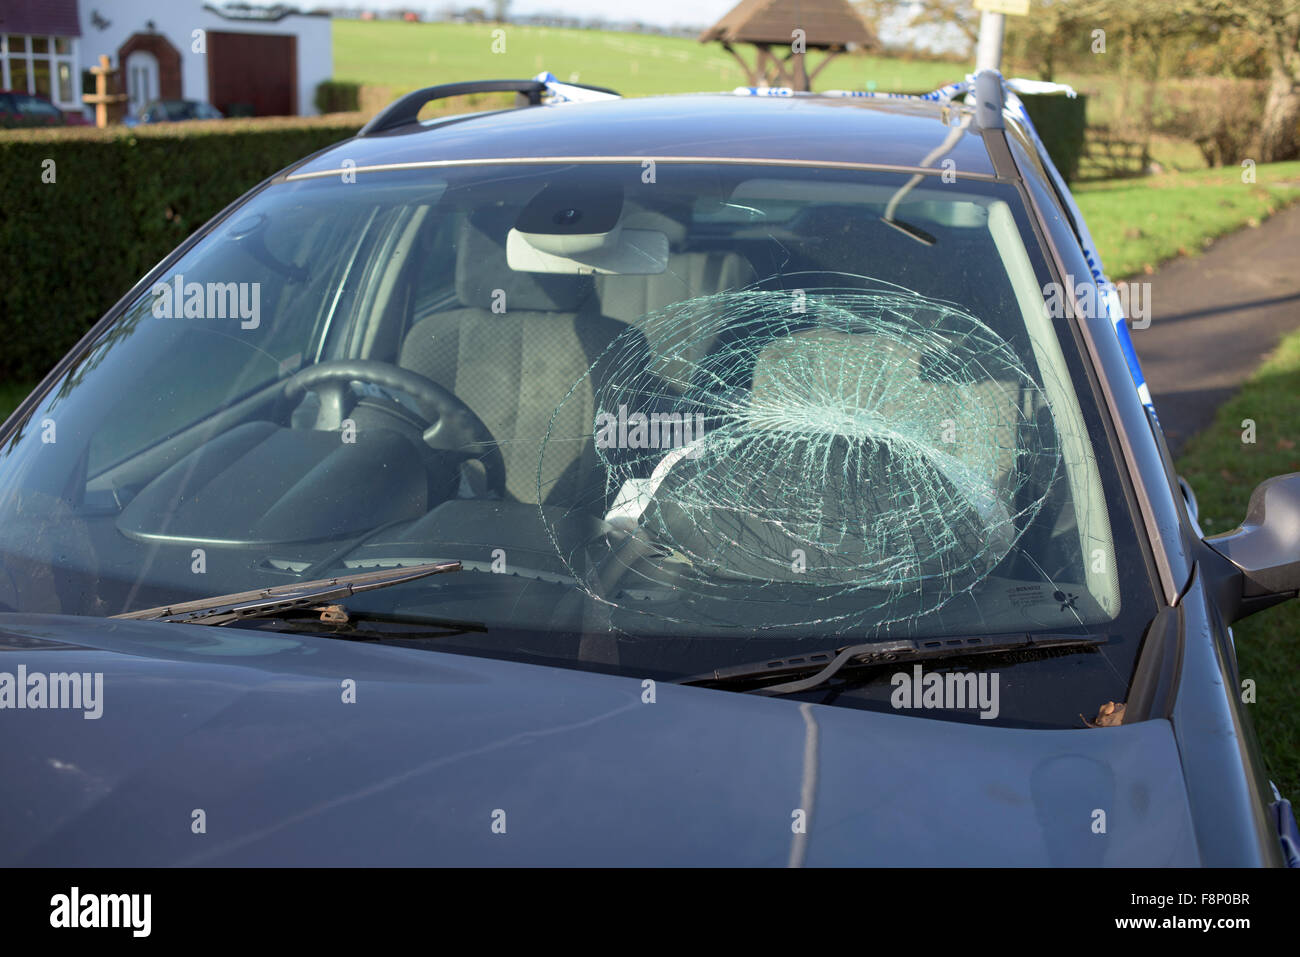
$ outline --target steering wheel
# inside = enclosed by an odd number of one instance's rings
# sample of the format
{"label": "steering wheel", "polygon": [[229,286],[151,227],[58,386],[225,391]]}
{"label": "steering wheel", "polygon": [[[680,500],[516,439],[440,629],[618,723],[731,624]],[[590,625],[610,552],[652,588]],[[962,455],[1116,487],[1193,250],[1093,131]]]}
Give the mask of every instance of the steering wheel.
{"label": "steering wheel", "polygon": [[498,443],[488,428],[471,408],[451,391],[420,374],[388,363],[371,360],[345,359],[317,363],[298,372],[286,382],[283,394],[288,400],[297,401],[309,390],[316,391],[321,403],[320,420],[335,428],[343,419],[350,406],[345,396],[352,381],[358,380],[405,393],[414,399],[426,424],[422,439],[433,449],[450,452],[479,460],[485,469],[488,488],[501,495],[505,487],[505,467]]}

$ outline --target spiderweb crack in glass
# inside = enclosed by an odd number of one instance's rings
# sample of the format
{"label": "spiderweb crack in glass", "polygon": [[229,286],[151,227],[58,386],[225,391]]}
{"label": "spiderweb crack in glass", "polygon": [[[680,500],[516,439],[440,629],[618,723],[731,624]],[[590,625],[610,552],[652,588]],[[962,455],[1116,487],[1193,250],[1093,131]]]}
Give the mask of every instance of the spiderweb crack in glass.
{"label": "spiderweb crack in glass", "polygon": [[[599,578],[580,573],[575,555],[560,555],[591,597],[619,608],[679,620],[718,620],[699,601],[726,598],[773,603],[783,625],[841,622],[847,627],[919,618],[976,586],[1002,562],[1043,505],[1061,462],[1061,448],[1042,390],[1011,345],[978,319],[956,306],[877,280],[855,277],[853,286],[777,291],[753,288],[684,300],[648,316],[619,336],[589,370],[597,424],[621,412],[626,420],[704,422],[703,434],[649,430],[652,441],[597,442],[595,452],[606,476],[607,518],[651,544],[625,556],[612,548]],[[541,447],[540,479],[550,444],[575,438],[554,434],[554,416]],[[542,513],[558,549],[552,515]]]}

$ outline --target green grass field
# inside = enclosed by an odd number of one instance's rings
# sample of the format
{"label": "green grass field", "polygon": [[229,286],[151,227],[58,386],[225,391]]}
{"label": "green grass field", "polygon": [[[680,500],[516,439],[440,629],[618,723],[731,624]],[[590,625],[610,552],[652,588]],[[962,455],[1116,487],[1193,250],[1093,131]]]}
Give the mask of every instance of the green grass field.
{"label": "green grass field", "polygon": [[[1290,334],[1234,397],[1220,407],[1213,425],[1190,441],[1178,464],[1179,471],[1189,482],[1197,495],[1202,528],[1208,536],[1232,530],[1244,517],[1251,492],[1260,481],[1274,475],[1300,471],[1300,333]],[[1234,626],[1241,676],[1256,681],[1257,699],[1252,716],[1274,782],[1293,803],[1300,804],[1300,636],[1300,601],[1293,600],[1258,613]],[[1251,418],[1256,424],[1255,443],[1244,443],[1242,421]]]}
{"label": "green grass field", "polygon": [[[730,90],[746,81],[736,61],[716,44],[703,44],[691,39],[600,31],[505,25],[504,30],[505,52],[493,53],[493,24],[414,23],[336,19],[333,23],[335,79],[389,87],[394,94],[433,84],[473,79],[526,78],[548,69],[559,79],[610,87],[626,95]],[[865,88],[873,81],[881,91],[927,91],[964,76],[968,68],[963,64],[905,60],[843,54],[818,75],[817,88]],[[820,62],[821,54],[811,53],[810,68]],[[741,50],[750,63],[753,51]]]}
{"label": "green grass field", "polygon": [[1154,270],[1161,262],[1181,255],[1196,255],[1215,238],[1244,226],[1255,225],[1283,206],[1300,198],[1300,162],[1257,165],[1254,184],[1242,183],[1242,170],[1238,167],[1078,184],[1072,189],[1112,280]]}

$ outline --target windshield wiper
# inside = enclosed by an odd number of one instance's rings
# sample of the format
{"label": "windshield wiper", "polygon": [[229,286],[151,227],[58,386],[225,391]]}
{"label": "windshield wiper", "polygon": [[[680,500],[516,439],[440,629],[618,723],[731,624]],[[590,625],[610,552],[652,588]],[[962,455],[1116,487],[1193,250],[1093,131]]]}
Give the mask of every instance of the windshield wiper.
{"label": "windshield wiper", "polygon": [[462,567],[459,561],[423,564],[341,576],[218,596],[112,616],[119,619],[152,620],[221,626],[242,619],[279,616],[301,610],[320,611],[324,622],[329,602],[359,593],[409,582],[440,573],[459,571]]}
{"label": "windshield wiper", "polygon": [[737,684],[751,684],[769,679],[803,674],[808,676],[795,680],[752,688],[753,693],[761,695],[784,695],[815,689],[827,683],[845,668],[876,667],[898,663],[986,654],[1066,648],[1089,648],[1105,644],[1106,637],[1022,634],[922,639],[900,639],[856,645],[719,669],[681,679],[680,684],[724,687]]}

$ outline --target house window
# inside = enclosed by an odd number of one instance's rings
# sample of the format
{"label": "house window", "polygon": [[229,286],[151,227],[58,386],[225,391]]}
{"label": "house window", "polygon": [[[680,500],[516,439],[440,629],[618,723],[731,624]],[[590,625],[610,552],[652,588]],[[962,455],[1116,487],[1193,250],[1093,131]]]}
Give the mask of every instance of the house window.
{"label": "house window", "polygon": [[77,110],[82,107],[73,84],[75,53],[75,39],[70,37],[10,35],[0,35],[0,88],[39,95],[49,99],[63,110]]}

